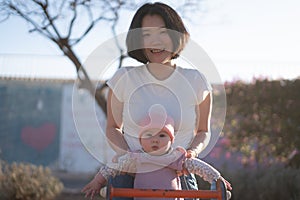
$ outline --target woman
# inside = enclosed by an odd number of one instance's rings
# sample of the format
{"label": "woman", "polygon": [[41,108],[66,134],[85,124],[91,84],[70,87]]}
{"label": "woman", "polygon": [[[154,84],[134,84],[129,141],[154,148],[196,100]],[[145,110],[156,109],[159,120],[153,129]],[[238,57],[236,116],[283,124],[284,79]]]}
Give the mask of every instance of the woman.
{"label": "woman", "polygon": [[[187,150],[187,157],[196,157],[206,146],[208,142],[209,133],[209,124],[211,108],[211,87],[204,76],[198,71],[193,69],[187,69],[174,65],[173,60],[178,57],[188,40],[189,35],[179,15],[170,7],[161,3],[147,3],[138,9],[132,20],[126,40],[128,55],[138,61],[143,63],[144,65],[137,67],[128,67],[120,68],[108,82],[109,90],[107,105],[107,124],[106,135],[110,144],[118,155],[122,155],[129,151],[141,150],[137,132],[139,128],[137,123],[140,119],[149,114],[149,111],[153,106],[158,107],[172,117],[175,123],[175,139],[173,146],[181,146]],[[128,175],[121,177],[116,177],[113,182],[115,187],[132,187],[132,178]],[[190,175],[182,177],[182,188],[191,189],[197,189],[197,185],[194,176]]]}

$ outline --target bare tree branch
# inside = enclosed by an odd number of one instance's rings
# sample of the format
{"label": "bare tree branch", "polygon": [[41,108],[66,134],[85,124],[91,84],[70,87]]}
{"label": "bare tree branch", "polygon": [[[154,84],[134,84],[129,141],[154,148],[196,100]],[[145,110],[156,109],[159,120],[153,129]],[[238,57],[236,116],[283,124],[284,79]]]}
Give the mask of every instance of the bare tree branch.
{"label": "bare tree branch", "polygon": [[[29,32],[37,32],[56,44],[63,53],[65,55],[70,59],[76,68],[78,77],[81,82],[81,86],[87,89],[94,95],[97,102],[106,114],[106,102],[103,90],[104,90],[105,86],[104,84],[95,91],[95,88],[79,58],[74,52],[73,47],[85,38],[96,25],[101,21],[109,24],[113,36],[117,35],[116,28],[120,18],[120,13],[122,9],[135,10],[138,5],[135,0],[25,0],[2,0],[0,3],[0,22],[7,20],[11,16],[16,16],[24,20],[30,24]],[[123,60],[126,56],[118,40],[115,36],[115,43],[120,53],[119,67],[121,68]],[[196,5],[190,2],[195,2],[197,0],[186,0],[184,5],[180,7],[181,9],[195,6]]]}
{"label": "bare tree branch", "polygon": [[69,31],[67,35],[67,39],[68,37],[69,39],[73,30],[74,23],[77,17],[77,11],[76,7],[77,7],[75,4],[73,9],[74,9],[73,17],[70,22],[69,29]]}

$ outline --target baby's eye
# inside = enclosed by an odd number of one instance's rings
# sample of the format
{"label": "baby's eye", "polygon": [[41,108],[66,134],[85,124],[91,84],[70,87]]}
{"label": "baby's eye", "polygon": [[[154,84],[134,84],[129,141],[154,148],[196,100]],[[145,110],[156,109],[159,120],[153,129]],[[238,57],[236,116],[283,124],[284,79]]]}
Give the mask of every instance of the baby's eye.
{"label": "baby's eye", "polygon": [[159,137],[166,137],[166,134],[160,134]]}
{"label": "baby's eye", "polygon": [[153,136],[152,135],[151,133],[148,133],[144,134],[144,136],[145,138],[149,138]]}

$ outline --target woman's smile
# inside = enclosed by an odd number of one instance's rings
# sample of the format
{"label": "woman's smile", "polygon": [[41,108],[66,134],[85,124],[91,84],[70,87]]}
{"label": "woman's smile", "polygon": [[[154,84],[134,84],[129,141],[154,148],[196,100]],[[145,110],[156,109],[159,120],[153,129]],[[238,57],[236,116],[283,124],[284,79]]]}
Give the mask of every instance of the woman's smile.
{"label": "woman's smile", "polygon": [[153,54],[157,53],[161,53],[165,51],[165,49],[150,49],[151,53],[155,53]]}

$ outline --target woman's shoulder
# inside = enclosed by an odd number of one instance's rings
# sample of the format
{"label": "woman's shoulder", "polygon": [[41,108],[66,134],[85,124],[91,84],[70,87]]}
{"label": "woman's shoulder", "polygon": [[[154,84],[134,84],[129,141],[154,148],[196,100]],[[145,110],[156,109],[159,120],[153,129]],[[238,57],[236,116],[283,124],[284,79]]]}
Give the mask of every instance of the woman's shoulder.
{"label": "woman's shoulder", "polygon": [[124,66],[119,68],[118,68],[116,72],[116,74],[119,73],[124,73],[129,71],[134,67],[130,66]]}
{"label": "woman's shoulder", "polygon": [[133,73],[139,69],[140,67],[127,66],[123,66],[123,67],[118,68],[116,72],[113,74],[112,79],[120,79],[120,78],[125,76],[123,75],[127,75],[129,73]]}
{"label": "woman's shoulder", "polygon": [[197,78],[201,78],[205,77],[203,73],[196,69],[192,68],[184,68],[179,66],[177,67],[178,72],[185,76],[185,77],[189,78],[193,78],[193,79]]}
{"label": "woman's shoulder", "polygon": [[129,73],[133,73],[141,71],[145,69],[145,65],[140,65],[142,66],[124,66],[120,68],[116,71],[116,74],[122,74]]}

